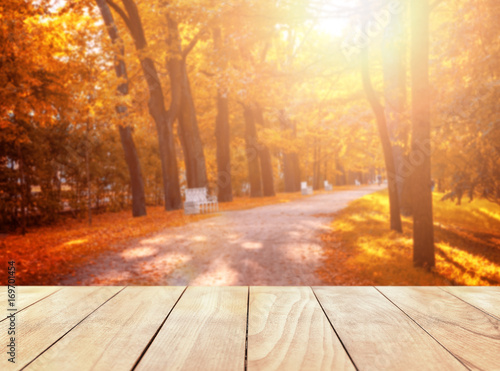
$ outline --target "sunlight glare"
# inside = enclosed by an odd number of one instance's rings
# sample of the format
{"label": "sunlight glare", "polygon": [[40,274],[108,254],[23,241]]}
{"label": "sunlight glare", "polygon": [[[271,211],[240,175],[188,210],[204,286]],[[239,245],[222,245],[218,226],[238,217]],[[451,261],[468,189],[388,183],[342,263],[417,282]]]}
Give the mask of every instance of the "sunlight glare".
{"label": "sunlight glare", "polygon": [[67,242],[62,245],[66,246],[70,246],[79,245],[87,242],[89,240],[87,239],[78,239],[74,240]]}
{"label": "sunlight glare", "polygon": [[340,37],[349,24],[349,19],[344,19],[332,17],[324,18],[319,20],[318,25],[318,29],[334,37]]}
{"label": "sunlight glare", "polygon": [[258,242],[243,242],[241,246],[246,249],[261,249],[263,247],[262,243]]}
{"label": "sunlight glare", "polygon": [[344,1],[335,0],[331,0],[322,4],[318,14],[318,30],[326,33],[333,37],[340,37],[348,27],[351,21],[348,16],[343,16],[338,12],[344,12],[346,8],[350,8],[353,4],[348,4]]}
{"label": "sunlight glare", "polygon": [[125,251],[121,253],[122,257],[126,260],[130,260],[152,256],[153,256],[158,252],[158,248],[146,247],[138,247],[133,249],[125,250]]}

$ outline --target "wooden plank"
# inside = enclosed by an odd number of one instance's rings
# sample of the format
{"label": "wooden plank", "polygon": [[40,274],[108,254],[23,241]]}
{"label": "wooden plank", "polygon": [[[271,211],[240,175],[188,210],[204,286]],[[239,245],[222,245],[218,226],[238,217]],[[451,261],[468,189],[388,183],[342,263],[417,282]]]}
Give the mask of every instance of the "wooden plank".
{"label": "wooden plank", "polygon": [[500,319],[500,287],[482,287],[464,286],[460,287],[456,286],[448,286],[440,288],[480,309],[494,316],[498,319]]}
{"label": "wooden plank", "polygon": [[138,365],[136,370],[244,370],[248,287],[232,287],[188,287]]}
{"label": "wooden plank", "polygon": [[[61,287],[53,286],[16,286],[16,297],[15,306],[18,310],[18,312],[60,290],[61,290]],[[0,294],[2,298],[2,308],[7,308],[8,306],[7,286],[4,286],[2,291]],[[0,320],[0,322],[6,320],[7,316],[6,316]]]}
{"label": "wooden plank", "polygon": [[[16,320],[16,365],[9,363],[6,356],[0,357],[0,369],[5,370],[22,368],[55,342],[62,336],[99,306],[119,291],[122,287],[65,287],[35,305],[29,307],[18,314]],[[0,325],[0,344],[8,344],[9,335],[7,333],[10,321],[2,321]]]}
{"label": "wooden plank", "polygon": [[27,370],[131,370],[138,359],[163,322],[183,291],[185,287],[127,287],[87,318],[68,334],[28,366]]}
{"label": "wooden plank", "polygon": [[310,287],[261,287],[250,287],[249,317],[248,326],[248,370],[355,370],[353,365],[313,293]]}
{"label": "wooden plank", "polygon": [[45,298],[54,293],[62,289],[61,287],[53,286],[16,286],[18,293],[16,300],[18,310],[26,307],[40,300]]}
{"label": "wooden plank", "polygon": [[412,318],[439,342],[471,369],[484,370],[500,370],[500,321],[488,315],[437,287],[408,287],[403,289],[395,287],[379,287],[380,291]]}
{"label": "wooden plank", "polygon": [[406,315],[383,296],[374,287],[313,287],[314,291],[355,365],[361,370],[375,369],[380,370],[457,370],[466,369],[463,365],[416,324]]}

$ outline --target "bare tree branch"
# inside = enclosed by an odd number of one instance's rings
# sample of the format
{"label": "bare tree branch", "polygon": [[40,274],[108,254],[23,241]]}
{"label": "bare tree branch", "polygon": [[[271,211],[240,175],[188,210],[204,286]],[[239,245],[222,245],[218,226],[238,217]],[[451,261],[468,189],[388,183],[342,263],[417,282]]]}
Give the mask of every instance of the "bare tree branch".
{"label": "bare tree branch", "polygon": [[204,27],[199,30],[199,31],[194,37],[188,45],[182,52],[182,57],[184,60],[187,56],[192,50],[196,45],[200,38],[206,30],[205,27]]}
{"label": "bare tree branch", "polygon": [[132,25],[128,16],[124,10],[119,7],[121,6],[119,6],[111,0],[106,0],[106,1],[111,8],[122,18],[130,32],[132,32]]}

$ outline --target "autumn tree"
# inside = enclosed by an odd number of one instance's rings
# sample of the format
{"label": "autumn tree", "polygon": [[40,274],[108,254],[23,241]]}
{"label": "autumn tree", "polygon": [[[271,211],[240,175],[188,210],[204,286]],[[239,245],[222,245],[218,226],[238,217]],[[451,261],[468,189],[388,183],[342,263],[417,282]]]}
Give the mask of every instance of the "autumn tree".
{"label": "autumn tree", "polygon": [[498,33],[498,26],[495,15],[500,11],[500,5],[496,2],[481,0],[473,4],[465,1],[445,5],[438,3],[432,10],[432,32],[450,41],[444,47],[437,43],[430,44],[430,53],[432,58],[441,62],[430,66],[432,103],[431,114],[435,119],[431,129],[433,133],[433,150],[432,173],[439,191],[445,192],[445,198],[454,200],[459,204],[464,197],[471,199],[483,197],[493,202],[500,203],[500,149],[498,145],[500,141],[500,113],[498,109],[499,91],[495,86],[500,74],[500,68],[497,62],[500,54],[500,47],[496,40]]}
{"label": "autumn tree", "polygon": [[[273,169],[271,153],[268,147],[260,140],[258,151],[261,168],[262,178],[262,190],[263,196],[270,197],[275,196]],[[267,125],[264,116],[262,108],[260,105],[256,104],[254,107],[254,115],[255,121],[261,128],[265,128]]]}
{"label": "autumn tree", "polygon": [[[180,138],[184,153],[186,172],[187,184],[189,188],[205,187],[208,185],[204,152],[199,130],[196,110],[187,69],[186,60],[190,52],[197,42],[198,36],[194,37],[186,48],[182,51],[180,38],[177,22],[167,15],[169,24],[169,37],[175,48],[180,55],[171,57],[169,72],[172,82],[177,80],[180,84],[180,104],[178,116],[179,130]],[[171,63],[177,63],[175,69],[171,68]],[[175,62],[171,58],[178,58]]]}
{"label": "autumn tree", "polygon": [[[135,217],[146,215],[146,203],[144,191],[144,185],[141,168],[138,155],[132,135],[132,129],[129,125],[123,124],[118,127],[122,145],[130,175],[132,194],[132,212]],[[114,65],[117,77],[126,80],[117,88],[120,95],[127,95],[129,90],[127,72],[124,60],[124,49],[123,42],[120,38],[111,12],[105,0],[96,0],[98,6],[107,29],[110,38],[115,47]],[[125,105],[117,105],[116,110],[125,121],[127,108]]]}
{"label": "autumn tree", "polygon": [[394,157],[395,173],[388,175],[394,178],[400,208],[403,215],[411,215],[411,168],[407,156],[409,137],[409,124],[406,118],[406,62],[406,38],[405,21],[406,9],[401,3],[395,12],[394,10],[383,34],[382,46],[384,89],[384,96],[385,104],[384,108],[388,131]]}
{"label": "autumn tree", "polygon": [[28,225],[54,222],[63,212],[76,216],[86,213],[92,208],[109,209],[124,208],[129,190],[127,172],[122,172],[125,164],[120,155],[120,146],[111,133],[110,116],[101,114],[116,104],[108,104],[106,86],[99,83],[109,79],[106,69],[107,58],[94,47],[102,41],[99,31],[89,13],[81,11],[89,4],[82,3],[54,8],[47,2],[43,1],[35,4],[24,2],[22,7],[10,6],[1,11],[8,27],[2,29],[0,34],[3,49],[1,55],[3,67],[0,74],[2,82],[0,111],[1,131],[0,161],[2,184],[0,194],[1,221],[3,225],[18,226],[25,230]]}
{"label": "autumn tree", "polygon": [[[250,95],[247,102],[243,103],[245,123],[245,139],[247,147],[247,154],[249,166],[249,179],[252,197],[267,196],[275,196],[272,162],[269,148],[259,140],[257,127],[261,128],[266,126],[262,106]],[[254,69],[258,69],[258,65],[264,64],[267,52],[268,45],[264,45],[263,50],[260,54],[260,62],[257,64],[251,52],[245,49],[240,49],[243,55],[243,59],[250,63],[250,68]]]}
{"label": "autumn tree", "polygon": [[150,98],[148,105],[149,112],[155,122],[158,134],[159,148],[162,167],[163,181],[165,200],[165,210],[178,209],[182,207],[178,174],[177,160],[175,152],[175,145],[172,128],[174,121],[179,113],[180,103],[178,99],[172,99],[170,108],[167,112],[165,105],[165,99],[161,83],[154,61],[143,53],[146,49],[148,45],[137,6],[133,0],[123,0],[124,10],[115,3],[110,0],[106,2],[120,15],[127,27],[134,41],[135,47],[138,53],[143,74],[149,90]]}
{"label": "autumn tree", "polygon": [[221,72],[227,67],[228,61],[228,57],[227,52],[224,47],[224,40],[220,27],[217,27],[212,30],[214,49],[214,54],[218,56],[217,71],[217,95],[216,99],[217,113],[215,127],[215,133],[217,149],[217,176],[218,198],[219,202],[227,202],[232,201],[233,197],[231,170],[230,141],[229,105],[228,98],[229,90],[227,85],[222,81]]}
{"label": "autumn tree", "polygon": [[[284,188],[285,192],[296,192],[300,191],[300,187],[301,177],[299,161],[298,155],[297,151],[291,151],[288,149],[283,149],[283,164],[284,184]],[[279,118],[280,122],[281,128],[284,132],[290,132],[291,138],[296,139],[297,133],[296,124],[290,121],[286,114],[285,110],[281,110]]]}
{"label": "autumn tree", "polygon": [[427,0],[411,1],[411,80],[412,102],[412,151],[409,158],[413,160],[414,169],[412,174],[413,224],[413,261],[415,265],[430,268],[435,265],[431,183],[430,133],[429,84],[429,4]]}
{"label": "autumn tree", "polygon": [[259,197],[263,196],[262,188],[261,165],[259,159],[259,146],[253,107],[243,104],[245,125],[245,135],[246,153],[248,165],[248,173],[250,188],[250,197]]}
{"label": "autumn tree", "polygon": [[374,112],[384,155],[385,166],[388,177],[389,200],[390,212],[390,225],[391,229],[402,233],[402,228],[399,204],[399,200],[395,177],[390,175],[396,174],[395,163],[392,146],[388,132],[386,119],[383,107],[377,97],[372,85],[369,72],[368,57],[368,52],[366,48],[362,52],[362,58],[361,63],[362,67],[362,79],[367,98]]}

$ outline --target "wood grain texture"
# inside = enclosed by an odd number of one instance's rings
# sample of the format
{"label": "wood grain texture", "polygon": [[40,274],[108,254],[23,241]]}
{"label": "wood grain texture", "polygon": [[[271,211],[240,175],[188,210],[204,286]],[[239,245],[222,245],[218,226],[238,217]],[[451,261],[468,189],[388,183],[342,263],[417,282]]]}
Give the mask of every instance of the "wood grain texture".
{"label": "wood grain texture", "polygon": [[137,370],[244,370],[248,287],[232,287],[189,287],[174,308],[148,350],[138,365]]}
{"label": "wood grain texture", "polygon": [[[5,356],[0,357],[0,369],[5,370],[18,369],[23,367],[51,345],[94,310],[119,291],[122,287],[65,287],[36,304],[18,313],[16,327],[17,357],[15,366],[9,362]],[[8,344],[8,337],[7,330],[9,321],[2,321],[0,325],[0,344]]]}
{"label": "wood grain texture", "polygon": [[17,296],[16,300],[18,309],[23,309],[28,306],[38,301],[46,298],[56,292],[62,289],[61,287],[53,286],[16,286],[17,292]]}
{"label": "wood grain texture", "polygon": [[461,299],[482,310],[494,316],[498,319],[500,319],[500,287],[484,287],[462,286],[463,287],[455,286],[440,287],[442,289]]}
{"label": "wood grain texture", "polygon": [[361,370],[464,370],[464,366],[426,333],[400,310],[389,301],[373,287],[314,287],[313,289],[325,311],[356,366]]}
{"label": "wood grain texture", "polygon": [[28,366],[28,370],[131,370],[138,359],[184,290],[184,287],[127,287],[92,314],[68,334]]}
{"label": "wood grain texture", "polygon": [[248,330],[248,370],[355,370],[353,365],[320,306],[310,287],[250,287],[250,294]]}
{"label": "wood grain texture", "polygon": [[468,367],[472,369],[483,370],[500,370],[500,321],[488,315],[437,287],[379,287],[378,289],[413,319]]}
{"label": "wood grain texture", "polygon": [[[345,347],[359,370],[459,370],[468,367],[472,369],[500,370],[500,320],[496,319],[500,300],[498,287],[313,287],[327,317],[309,287],[251,287],[248,323],[248,370],[312,370],[353,368],[343,347]],[[7,363],[7,353],[0,357],[0,370],[17,370],[28,364],[26,370],[86,370],[131,369],[143,352],[147,350],[138,365],[137,370],[244,370],[248,287],[189,287],[174,307],[183,287],[127,287],[122,292],[120,287],[21,287],[18,291],[18,308],[26,308],[17,314],[16,328],[17,364]],[[8,345],[8,319],[0,322],[0,343]],[[327,318],[331,321],[339,337],[339,341]]]}
{"label": "wood grain texture", "polygon": [[[51,286],[16,286],[16,300],[15,302],[18,312],[35,303],[40,300],[41,300],[58,291],[62,288],[61,287]],[[0,296],[1,298],[0,303],[2,303],[2,308],[6,309],[8,306],[7,285],[0,288]],[[0,320],[0,322],[5,320],[6,316]]]}

